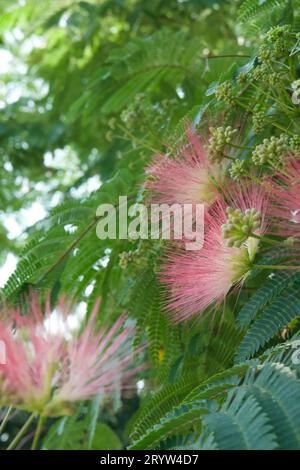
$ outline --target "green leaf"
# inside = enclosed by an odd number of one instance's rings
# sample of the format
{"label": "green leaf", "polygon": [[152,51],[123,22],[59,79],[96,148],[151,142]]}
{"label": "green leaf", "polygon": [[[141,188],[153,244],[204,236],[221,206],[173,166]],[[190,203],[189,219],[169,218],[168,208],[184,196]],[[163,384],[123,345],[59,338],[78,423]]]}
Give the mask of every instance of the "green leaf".
{"label": "green leaf", "polygon": [[62,418],[52,425],[43,441],[42,449],[46,450],[117,450],[122,449],[122,444],[117,436],[106,423],[97,423],[94,430],[92,441],[89,444],[89,439],[88,424],[87,420],[80,421],[73,418]]}
{"label": "green leaf", "polygon": [[277,297],[264,309],[259,317],[250,327],[237,350],[236,357],[236,362],[241,362],[251,357],[272,338],[285,326],[293,319],[299,315],[300,311],[299,286],[293,286],[285,289],[281,296]]}

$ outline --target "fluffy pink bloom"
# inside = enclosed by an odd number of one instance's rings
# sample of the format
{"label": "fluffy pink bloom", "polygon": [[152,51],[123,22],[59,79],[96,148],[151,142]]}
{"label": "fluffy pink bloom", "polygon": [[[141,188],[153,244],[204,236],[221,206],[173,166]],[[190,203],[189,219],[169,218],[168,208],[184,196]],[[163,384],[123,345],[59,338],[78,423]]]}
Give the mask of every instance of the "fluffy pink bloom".
{"label": "fluffy pink bloom", "polygon": [[258,235],[265,233],[267,222],[266,217],[268,201],[264,190],[257,186],[245,183],[239,191],[235,188],[226,196],[227,202],[220,198],[206,215],[205,222],[205,237],[203,249],[195,251],[189,251],[179,250],[170,254],[162,273],[162,280],[169,290],[170,294],[169,309],[174,312],[176,321],[186,320],[192,316],[201,312],[214,302],[222,301],[231,288],[242,283],[249,273],[258,249],[259,240],[249,237],[238,247],[229,247],[222,235],[222,225],[226,223],[228,216],[225,209],[229,206],[235,209],[240,209],[243,213],[248,209],[254,209],[261,214],[260,226],[254,231]]}
{"label": "fluffy pink bloom", "polygon": [[278,233],[283,236],[289,237],[291,236],[296,237],[300,237],[300,161],[292,157],[288,159],[282,172],[277,174],[270,184],[271,200],[271,213],[277,220],[276,228]]}
{"label": "fluffy pink bloom", "polygon": [[[5,346],[6,362],[0,365],[0,402],[1,406],[9,404],[30,411],[36,411],[45,415],[59,415],[71,413],[75,401],[89,399],[100,392],[108,393],[123,385],[138,371],[130,366],[133,360],[133,353],[130,346],[132,338],[132,327],[124,326],[125,319],[122,315],[109,331],[97,329],[95,317],[97,313],[95,309],[82,333],[72,335],[68,339],[61,331],[51,332],[47,326],[47,321],[51,316],[51,310],[48,303],[45,316],[42,314],[38,298],[33,295],[30,300],[28,315],[22,316],[18,309],[10,309],[0,321],[0,339]],[[61,302],[59,308],[66,320],[66,308]]]}
{"label": "fluffy pink bloom", "polygon": [[161,204],[163,203],[172,205],[173,203],[184,204],[204,204],[208,206],[216,200],[218,196],[218,191],[217,186],[222,184],[224,177],[224,168],[219,164],[214,164],[208,160],[207,153],[196,135],[189,129],[187,133],[189,144],[179,149],[178,153],[174,158],[164,155],[159,155],[154,158],[152,163],[147,169],[147,173],[150,177],[146,185],[151,191],[152,201]]}

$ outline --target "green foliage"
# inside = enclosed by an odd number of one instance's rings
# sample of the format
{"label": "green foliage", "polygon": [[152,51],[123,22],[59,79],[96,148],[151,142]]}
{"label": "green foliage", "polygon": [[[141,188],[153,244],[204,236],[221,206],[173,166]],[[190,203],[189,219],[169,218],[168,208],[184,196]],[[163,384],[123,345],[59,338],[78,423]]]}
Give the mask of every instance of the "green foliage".
{"label": "green foliage", "polygon": [[42,449],[45,450],[99,450],[122,449],[122,444],[116,434],[111,430],[107,424],[103,423],[97,423],[92,441],[89,442],[88,428],[89,424],[84,420],[77,421],[72,418],[62,418],[55,423],[49,430],[43,442]]}
{"label": "green foliage", "polygon": [[[131,103],[138,93],[145,93],[149,96],[162,81],[166,82],[174,89],[187,74],[193,76],[198,67],[204,63],[200,55],[197,63],[194,62],[194,58],[201,45],[200,41],[191,40],[186,33],[182,31],[174,33],[165,29],[143,39],[139,38],[114,52],[107,60],[109,70],[103,70],[103,76],[98,77],[96,82],[92,76],[91,81],[92,86],[96,88],[101,100],[98,104],[104,114],[118,113]],[[81,99],[85,103],[90,101],[85,96]],[[191,62],[193,63],[193,68],[189,69]],[[91,112],[89,106],[85,112]],[[90,92],[93,97],[93,87]],[[118,82],[118,77],[123,83]]]}
{"label": "green foliage", "polygon": [[178,405],[181,401],[193,388],[197,382],[197,378],[187,376],[174,384],[170,384],[165,387],[152,398],[145,403],[137,413],[134,419],[134,423],[131,423],[131,428],[133,428],[133,433],[131,437],[134,441],[140,436],[147,432],[149,428],[171,410]]}
{"label": "green foliage", "polygon": [[299,285],[299,273],[293,273],[275,274],[269,277],[266,281],[243,306],[237,316],[237,323],[240,328],[244,330],[244,337],[236,352],[236,361],[242,361],[251,357],[263,346],[277,334],[294,319],[298,317],[299,313],[299,301],[298,297]]}
{"label": "green foliage", "polygon": [[291,287],[287,287],[281,295],[279,295],[272,299],[271,303],[264,308],[257,319],[250,326],[237,351],[237,360],[241,361],[253,356],[265,343],[276,335],[283,327],[287,325],[295,318],[299,315],[300,309],[300,301],[298,297],[299,289],[299,285],[296,284]]}
{"label": "green foliage", "polygon": [[230,404],[226,404],[219,412],[213,413],[204,418],[204,422],[208,429],[212,434],[213,438],[214,448],[230,450],[236,449],[245,450],[260,450],[267,449],[271,450],[276,448],[275,440],[268,422],[267,416],[257,402],[251,397],[244,398],[243,394],[237,394],[234,399]]}
{"label": "green foliage", "polygon": [[276,7],[285,4],[290,3],[289,0],[267,0],[259,2],[252,0],[244,0],[242,4],[239,9],[239,17],[240,21],[244,22],[248,21],[254,17],[261,14],[270,12]]}
{"label": "green foliage", "polygon": [[300,430],[297,404],[299,399],[300,385],[292,370],[282,364],[266,363],[261,366],[251,365],[235,368],[230,371],[232,378],[237,377],[235,373],[248,370],[240,385],[229,380],[230,374],[219,374],[203,385],[202,392],[199,390],[183,400],[181,405],[176,407],[153,425],[133,444],[132,449],[157,448],[159,443],[164,441],[171,435],[186,434],[187,430],[194,436],[194,444],[190,443],[188,448],[199,449],[210,448],[228,450],[232,449],[251,450],[284,448],[299,449]]}
{"label": "green foliage", "polygon": [[287,287],[293,287],[295,282],[299,281],[299,273],[285,274],[273,275],[267,279],[265,283],[252,295],[250,299],[241,309],[237,317],[237,325],[242,328],[247,328],[261,310],[265,309],[272,301],[282,295]]}

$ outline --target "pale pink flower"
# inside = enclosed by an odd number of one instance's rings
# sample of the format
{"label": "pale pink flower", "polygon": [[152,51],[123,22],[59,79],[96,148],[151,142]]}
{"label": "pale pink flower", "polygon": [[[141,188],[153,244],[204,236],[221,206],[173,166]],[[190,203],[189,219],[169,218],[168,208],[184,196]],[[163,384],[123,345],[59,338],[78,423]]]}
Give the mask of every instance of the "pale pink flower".
{"label": "pale pink flower", "polygon": [[182,204],[203,204],[207,207],[214,202],[218,196],[218,185],[222,185],[225,173],[224,168],[219,164],[215,164],[209,161],[207,153],[197,136],[191,130],[187,130],[188,144],[180,148],[174,158],[164,155],[155,156],[151,164],[147,169],[146,172],[149,177],[146,183],[146,187],[151,190],[151,198],[152,202],[172,205],[173,203]]}
{"label": "pale pink flower", "polygon": [[[89,399],[99,393],[109,393],[118,388],[126,387],[130,378],[136,373],[138,369],[130,367],[133,361],[133,353],[131,345],[133,330],[132,326],[124,326],[125,317],[121,316],[110,330],[98,329],[96,325],[96,308],[92,314],[87,324],[81,333],[74,334],[68,339],[60,331],[52,332],[48,330],[46,319],[52,314],[48,303],[46,307],[46,313],[44,317],[40,307],[38,296],[32,295],[30,301],[28,315],[21,316],[19,309],[9,309],[0,321],[0,339],[5,346],[6,364],[0,364],[0,406],[11,405],[30,411],[35,411],[46,416],[67,414],[71,413],[76,401]],[[67,315],[65,306],[60,302],[59,307],[63,315]]]}
{"label": "pale pink flower", "polygon": [[286,162],[282,172],[277,173],[269,185],[270,192],[272,196],[271,201],[270,213],[275,217],[277,222],[275,227],[279,235],[287,237],[300,237],[300,161],[291,156]]}
{"label": "pale pink flower", "polygon": [[260,240],[250,237],[239,247],[229,247],[222,236],[222,225],[226,223],[228,217],[226,211],[227,207],[238,208],[244,213],[248,209],[254,209],[260,212],[261,216],[260,227],[255,231],[255,235],[261,235],[265,232],[267,224],[266,216],[268,203],[265,191],[261,188],[245,182],[240,190],[234,188],[226,196],[226,201],[220,198],[205,216],[205,237],[203,249],[195,251],[178,250],[169,255],[162,273],[162,280],[169,290],[169,300],[168,308],[173,312],[177,321],[185,320],[196,314],[200,313],[213,303],[222,301],[232,287],[241,285],[249,274],[259,247]]}

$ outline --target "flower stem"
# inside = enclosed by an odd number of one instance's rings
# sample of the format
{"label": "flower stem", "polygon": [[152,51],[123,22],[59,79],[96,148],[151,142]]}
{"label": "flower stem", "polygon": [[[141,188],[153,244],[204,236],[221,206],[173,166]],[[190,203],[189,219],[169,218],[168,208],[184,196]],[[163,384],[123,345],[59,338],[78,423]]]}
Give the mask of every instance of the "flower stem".
{"label": "flower stem", "polygon": [[247,113],[252,114],[253,114],[253,110],[250,110],[247,105],[242,102],[240,101],[242,100],[236,100],[237,105],[239,106],[247,112]]}
{"label": "flower stem", "polygon": [[224,154],[223,157],[224,158],[228,159],[235,162],[236,160],[236,158],[229,155]]}
{"label": "flower stem", "polygon": [[32,445],[31,450],[36,450],[38,443],[40,437],[43,430],[44,425],[46,417],[42,415],[40,415],[38,421],[37,427],[35,432],[34,439]]}
{"label": "flower stem", "polygon": [[300,266],[288,265],[255,265],[252,267],[259,269],[279,270],[291,270],[300,271]]}
{"label": "flower stem", "polygon": [[9,418],[11,412],[13,408],[12,406],[9,406],[7,411],[4,417],[0,426],[0,435],[2,434],[5,428],[7,422]]}
{"label": "flower stem", "polygon": [[237,149],[246,150],[253,150],[253,147],[239,145],[232,143],[230,143],[229,146]]}
{"label": "flower stem", "polygon": [[18,444],[21,439],[30,427],[32,423],[36,416],[36,414],[34,413],[32,413],[27,420],[8,447],[7,450],[13,450]]}
{"label": "flower stem", "polygon": [[271,125],[279,129],[292,136],[294,135],[292,131],[291,131],[286,127],[281,126],[280,124],[276,122],[272,122],[272,124]]}
{"label": "flower stem", "polygon": [[287,242],[287,240],[283,241],[279,240],[275,240],[264,235],[258,235],[254,233],[250,233],[249,237],[254,238],[271,245],[274,246],[274,245],[283,247],[287,248],[288,247]]}
{"label": "flower stem", "polygon": [[258,235],[254,233],[251,233],[250,236],[252,238],[254,238],[272,245],[278,245],[282,244],[282,242],[274,240],[268,237],[262,235]]}

